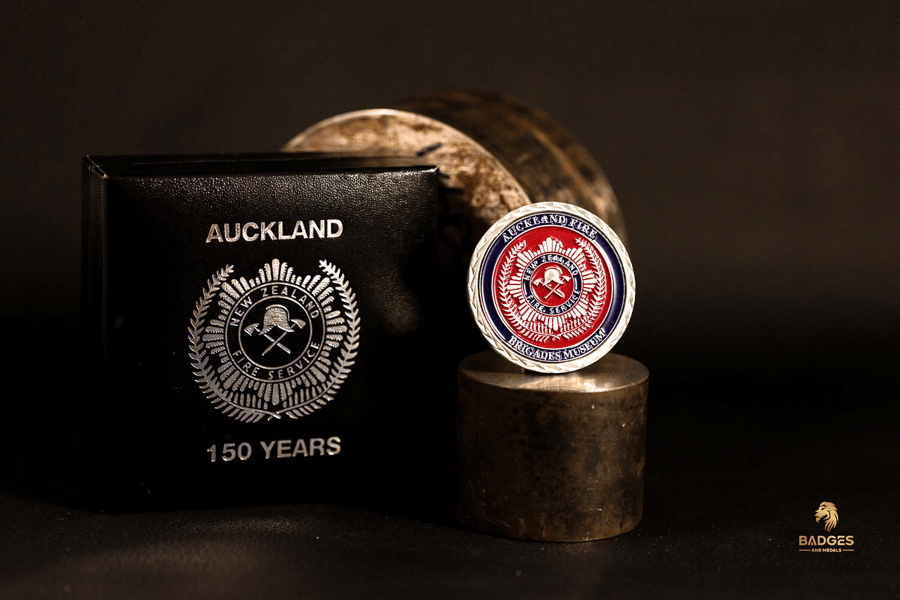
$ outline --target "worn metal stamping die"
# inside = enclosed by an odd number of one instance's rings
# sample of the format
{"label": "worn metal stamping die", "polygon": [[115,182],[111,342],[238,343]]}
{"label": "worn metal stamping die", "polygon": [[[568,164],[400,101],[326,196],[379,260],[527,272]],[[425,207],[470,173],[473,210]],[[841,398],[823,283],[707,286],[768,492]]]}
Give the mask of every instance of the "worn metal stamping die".
{"label": "worn metal stamping die", "polygon": [[310,126],[288,142],[283,149],[288,152],[352,152],[402,154],[439,167],[441,188],[437,222],[437,268],[441,275],[444,319],[448,329],[458,333],[448,349],[452,364],[481,346],[481,338],[462,309],[466,298],[461,295],[473,250],[487,229],[510,211],[535,203],[559,201],[586,209],[607,223],[627,248],[625,224],[617,199],[603,171],[583,145],[548,114],[507,96],[476,91],[451,90],[406,100],[387,107],[367,109],[337,115]]}
{"label": "worn metal stamping die", "polygon": [[344,151],[416,155],[429,164],[437,165],[441,172],[443,211],[439,218],[439,259],[443,270],[465,269],[474,246],[491,224],[510,211],[534,202],[552,201],[568,203],[587,209],[605,221],[627,245],[624,220],[616,198],[605,175],[587,150],[558,123],[545,113],[509,97],[474,91],[454,90],[411,99],[389,107],[356,111],[335,116],[313,125],[288,142],[285,151]]}
{"label": "worn metal stamping die", "polygon": [[459,364],[459,392],[457,414],[457,477],[456,516],[465,524],[485,532],[518,539],[545,541],[585,541],[615,536],[634,529],[641,521],[646,438],[646,414],[649,372],[640,362],[612,352],[590,366],[577,372],[549,375],[530,373],[489,351],[469,356]]}

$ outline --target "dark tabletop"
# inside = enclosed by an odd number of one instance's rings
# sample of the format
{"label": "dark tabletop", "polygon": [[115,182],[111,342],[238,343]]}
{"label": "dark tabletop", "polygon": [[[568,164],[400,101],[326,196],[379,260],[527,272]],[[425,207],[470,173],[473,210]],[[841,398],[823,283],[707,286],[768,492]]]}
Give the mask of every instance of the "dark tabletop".
{"label": "dark tabletop", "polygon": [[[613,539],[574,544],[513,541],[465,529],[454,520],[451,509],[452,471],[437,460],[430,475],[411,473],[406,485],[340,501],[105,515],[77,508],[77,498],[33,473],[51,474],[72,459],[41,458],[20,463],[20,478],[0,499],[0,597],[183,598],[359,598],[503,598],[666,597],[765,598],[896,597],[900,582],[895,513],[900,443],[894,432],[897,410],[873,419],[866,400],[884,392],[883,364],[846,362],[830,364],[832,375],[774,379],[765,377],[675,378],[662,366],[656,382],[652,368],[644,516],[639,528]],[[812,516],[821,501],[834,501],[841,514],[835,534],[854,535],[853,553],[816,554],[799,552],[798,537],[826,533]],[[797,395],[818,400],[796,403]]]}

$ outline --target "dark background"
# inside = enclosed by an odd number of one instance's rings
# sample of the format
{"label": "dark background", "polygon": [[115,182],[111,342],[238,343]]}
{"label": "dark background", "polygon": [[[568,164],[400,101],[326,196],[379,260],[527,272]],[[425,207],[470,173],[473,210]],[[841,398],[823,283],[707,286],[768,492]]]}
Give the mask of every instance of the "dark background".
{"label": "dark background", "polygon": [[[900,10],[892,2],[487,2],[151,2],[127,7],[115,2],[9,3],[1,9],[3,200],[0,224],[6,387],[0,419],[0,465],[7,494],[0,509],[0,596],[247,596],[461,596],[585,597],[593,594],[758,597],[896,594],[898,470],[896,364],[900,329],[900,264],[897,247],[900,131]],[[412,510],[324,504],[102,518],[59,503],[48,490],[68,485],[75,454],[68,441],[76,402],[80,268],[80,158],[86,154],[274,151],[306,126],[336,113],[384,105],[404,97],[457,86],[507,93],[547,111],[586,144],[608,176],[624,211],[638,284],[635,318],[616,350],[645,362],[652,372],[645,517],[639,530],[613,540],[579,545],[531,544],[495,539],[458,528],[441,502]],[[822,499],[837,503],[841,530],[859,540],[855,554],[813,556],[797,553],[796,536],[820,533],[811,515]]]}

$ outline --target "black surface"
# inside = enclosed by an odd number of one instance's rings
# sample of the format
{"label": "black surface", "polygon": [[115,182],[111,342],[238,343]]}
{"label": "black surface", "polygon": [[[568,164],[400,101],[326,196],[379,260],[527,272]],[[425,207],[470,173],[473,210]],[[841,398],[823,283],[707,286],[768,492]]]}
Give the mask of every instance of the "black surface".
{"label": "black surface", "polygon": [[[0,233],[5,385],[0,430],[0,471],[4,493],[0,531],[0,597],[62,597],[71,585],[74,597],[357,597],[590,597],[825,598],[896,597],[898,473],[896,368],[900,335],[900,262],[897,251],[900,127],[898,4],[889,1],[529,3],[499,2],[186,3],[161,1],[133,9],[111,1],[6,3],[0,8],[2,183]],[[53,504],[73,483],[76,370],[80,235],[79,160],[82,155],[276,150],[305,126],[343,111],[380,106],[424,91],[467,86],[507,93],[545,110],[581,139],[604,169],[624,209],[638,286],[634,319],[616,351],[644,361],[651,373],[646,502],[643,525],[626,537],[584,545],[534,545],[490,538],[454,527],[435,483],[432,501],[401,497],[386,505],[270,507],[106,517]],[[841,511],[837,532],[858,536],[853,554],[800,555],[795,538],[818,532],[812,511],[825,499]]]}
{"label": "black surface", "polygon": [[[273,498],[303,499],[341,496],[335,490],[345,488],[360,496],[368,487],[366,477],[380,466],[370,448],[376,444],[396,454],[404,429],[397,423],[416,410],[424,423],[435,424],[434,412],[403,401],[405,384],[384,374],[398,364],[429,377],[452,372],[418,350],[434,336],[436,285],[435,224],[438,194],[437,169],[394,160],[275,155],[177,157],[85,157],[85,212],[84,349],[81,443],[89,494],[103,510],[241,503]],[[398,457],[396,470],[422,468]],[[269,315],[272,310],[285,313],[280,328]],[[242,451],[238,460],[227,454],[227,446]]]}

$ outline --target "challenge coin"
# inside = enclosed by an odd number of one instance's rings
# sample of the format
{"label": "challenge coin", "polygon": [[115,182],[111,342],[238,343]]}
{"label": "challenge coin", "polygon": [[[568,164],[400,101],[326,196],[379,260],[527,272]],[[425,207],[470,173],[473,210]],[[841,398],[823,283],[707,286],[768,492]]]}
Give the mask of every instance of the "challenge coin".
{"label": "challenge coin", "polygon": [[548,373],[570,372],[594,363],[607,353],[622,336],[632,314],[635,295],[635,281],[632,265],[623,244],[610,227],[594,214],[573,205],[555,202],[537,202],[508,213],[491,227],[476,246],[469,268],[467,285],[470,308],[481,331],[494,350],[512,362],[526,369]]}

